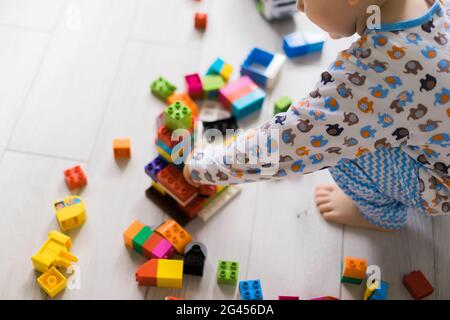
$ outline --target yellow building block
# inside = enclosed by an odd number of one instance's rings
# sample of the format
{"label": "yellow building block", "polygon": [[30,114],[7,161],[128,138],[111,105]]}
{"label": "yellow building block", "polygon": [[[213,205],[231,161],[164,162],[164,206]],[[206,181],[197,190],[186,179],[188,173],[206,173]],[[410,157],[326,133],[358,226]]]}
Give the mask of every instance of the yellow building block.
{"label": "yellow building block", "polygon": [[378,282],[376,281],[374,281],[368,288],[366,284],[363,298],[364,300],[368,300],[372,295],[378,287]]}
{"label": "yellow building block", "polygon": [[183,269],[183,260],[176,260],[158,259],[157,278],[157,287],[171,288],[182,289]]}
{"label": "yellow building block", "polygon": [[54,203],[54,207],[59,225],[62,231],[64,232],[80,226],[85,222],[86,218],[86,210],[85,205],[81,197],[75,196],[69,196],[63,199],[65,200],[57,201]]}
{"label": "yellow building block", "polygon": [[233,72],[233,67],[229,64],[227,64],[225,63],[222,70],[221,71],[221,75],[226,82],[230,79]]}
{"label": "yellow building block", "polygon": [[165,195],[168,193],[165,190],[159,183],[152,181],[152,187],[156,189],[161,195]]}
{"label": "yellow building block", "polygon": [[160,147],[158,146],[156,146],[157,151],[164,159],[170,163],[172,163],[172,159],[171,156]]}
{"label": "yellow building block", "polygon": [[59,292],[66,288],[67,281],[63,274],[58,271],[55,267],[51,267],[48,271],[42,274],[37,280],[38,283],[42,290],[46,292],[51,298],[55,297]]}
{"label": "yellow building block", "polygon": [[132,250],[133,248],[132,241],[135,236],[140,232],[145,225],[139,221],[138,220],[134,220],[130,225],[124,232],[123,235],[125,244],[128,248]]}
{"label": "yellow building block", "polygon": [[78,261],[77,257],[73,256],[69,251],[72,245],[71,238],[57,231],[50,231],[48,238],[37,254],[32,257],[31,259],[35,269],[43,273],[49,270],[53,266],[66,268],[74,262]]}

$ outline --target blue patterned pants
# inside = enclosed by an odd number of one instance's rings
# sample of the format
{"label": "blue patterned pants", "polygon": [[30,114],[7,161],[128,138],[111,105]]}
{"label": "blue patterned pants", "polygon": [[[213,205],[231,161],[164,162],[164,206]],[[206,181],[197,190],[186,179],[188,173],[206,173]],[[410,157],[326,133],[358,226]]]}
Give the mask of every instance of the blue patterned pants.
{"label": "blue patterned pants", "polygon": [[355,160],[342,160],[336,167],[329,169],[338,186],[355,202],[366,219],[373,224],[384,229],[400,229],[407,221],[408,209],[413,208],[423,211],[419,187],[418,167],[422,166],[399,148],[383,148]]}

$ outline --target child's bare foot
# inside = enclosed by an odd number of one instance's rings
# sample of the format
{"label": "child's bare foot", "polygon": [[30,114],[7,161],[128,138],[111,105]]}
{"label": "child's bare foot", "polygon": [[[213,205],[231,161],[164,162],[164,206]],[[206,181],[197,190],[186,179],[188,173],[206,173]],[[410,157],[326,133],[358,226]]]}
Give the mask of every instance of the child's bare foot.
{"label": "child's bare foot", "polygon": [[333,184],[319,185],[315,191],[315,201],[317,206],[325,219],[332,222],[361,228],[365,228],[382,231],[387,231],[375,226],[365,219],[351,198],[346,195],[337,185]]}

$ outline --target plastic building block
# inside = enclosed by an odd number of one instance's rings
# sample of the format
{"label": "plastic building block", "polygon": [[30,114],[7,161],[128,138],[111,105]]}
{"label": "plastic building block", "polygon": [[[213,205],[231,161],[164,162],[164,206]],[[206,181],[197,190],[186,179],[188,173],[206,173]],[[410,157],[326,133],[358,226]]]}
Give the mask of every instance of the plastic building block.
{"label": "plastic building block", "polygon": [[42,290],[46,292],[51,298],[55,297],[56,295],[66,288],[67,281],[63,274],[58,271],[55,267],[51,267],[49,270],[44,273],[39,277],[38,277],[37,281]]}
{"label": "plastic building block", "polygon": [[155,258],[156,259],[168,259],[173,256],[175,252],[173,247],[171,243],[157,233],[153,233],[144,244],[142,248],[142,253],[146,258],[151,259]]}
{"label": "plastic building block", "polygon": [[179,101],[178,101],[173,104],[167,107],[164,111],[164,125],[171,130],[182,129],[190,129],[192,126],[192,111],[187,107]]}
{"label": "plastic building block", "polygon": [[198,276],[203,276],[204,265],[206,257],[206,247],[201,243],[197,242],[193,242],[186,246],[185,250],[184,259],[184,266],[183,273],[186,274]]}
{"label": "plastic building block", "polygon": [[[198,106],[187,93],[181,93],[179,94],[174,94],[170,96],[167,100],[167,102],[169,105],[173,104],[178,101],[187,106],[192,112],[193,116],[198,116],[200,111]],[[200,96],[201,98],[201,93]]]}
{"label": "plastic building block", "polygon": [[138,281],[139,286],[151,286],[156,287],[157,285],[157,275],[158,263],[158,259],[152,259],[140,266],[136,272],[135,276],[137,283]]}
{"label": "plastic building block", "polygon": [[272,89],[275,85],[280,75],[283,66],[286,60],[285,56],[281,54],[274,54],[258,48],[254,48],[247,57],[241,66],[241,76],[247,75],[257,84],[263,88]]}
{"label": "plastic building block", "polygon": [[213,64],[210,67],[207,72],[207,75],[220,75],[226,83],[229,80],[233,72],[233,67],[229,64],[225,63],[222,59],[218,58],[217,58]]}
{"label": "plastic building block", "polygon": [[225,261],[219,260],[218,265],[216,276],[218,284],[236,285],[237,281],[238,281],[239,269],[239,264],[238,262],[230,261]]}
{"label": "plastic building block", "polygon": [[319,52],[323,50],[324,43],[326,39],[326,35],[322,33],[304,32],[294,32],[296,33],[289,34],[284,37],[283,44],[283,48],[285,53],[289,58],[293,58],[315,52]]}
{"label": "plastic building block", "polygon": [[195,188],[186,181],[181,171],[171,164],[165,168],[157,174],[157,181],[166,191],[168,193],[183,206],[184,206],[194,199],[197,195],[197,189]]}
{"label": "plastic building block", "polygon": [[287,112],[292,104],[292,99],[286,96],[279,99],[275,102],[275,105],[274,114],[277,114]]}
{"label": "plastic building block", "polygon": [[204,197],[198,196],[194,198],[194,199],[184,206],[183,206],[179,204],[178,205],[183,213],[190,218],[195,218],[198,214],[204,207],[207,201],[208,200]]}
{"label": "plastic building block", "polygon": [[367,299],[369,300],[386,300],[387,296],[387,292],[389,287],[389,285],[387,282],[381,281],[381,285],[380,288],[375,289],[375,290],[372,295]]}
{"label": "plastic building block", "polygon": [[422,299],[429,295],[433,293],[434,289],[423,273],[420,271],[413,271],[409,274],[404,276],[403,281],[405,286],[413,297],[413,298],[417,300]]}
{"label": "plastic building block", "polygon": [[163,126],[159,128],[158,133],[157,139],[170,149],[172,149],[178,144],[183,141],[183,140],[186,136],[186,135],[181,137],[177,140],[172,140],[172,135],[173,131],[166,127]]}
{"label": "plastic building block", "polygon": [[219,130],[222,134],[223,136],[227,136],[226,135],[227,130],[237,130],[239,127],[237,123],[237,121],[235,117],[231,117],[226,119],[210,122],[204,122],[203,125],[204,131],[214,129]]}
{"label": "plastic building block", "polygon": [[201,99],[203,95],[203,88],[202,81],[198,73],[195,74],[185,75],[186,88],[189,95],[194,99]]}
{"label": "plastic building block", "polygon": [[252,280],[248,281],[240,281],[239,285],[239,289],[242,301],[243,300],[263,300],[263,295],[261,287],[260,280]]}
{"label": "plastic building block", "polygon": [[157,145],[156,148],[159,155],[165,160],[170,163],[173,162],[172,156],[164,150],[164,149]]}
{"label": "plastic building block", "polygon": [[80,226],[85,222],[86,218],[86,211],[85,206],[83,201],[80,197],[76,196],[68,196],[63,200],[55,202],[54,205],[55,210],[57,219],[60,227],[63,232],[67,231]]}
{"label": "plastic building block", "polygon": [[223,79],[220,75],[206,75],[203,79],[202,81],[203,85],[203,95],[205,99],[213,99],[217,97],[218,95],[219,90],[225,85],[225,83]]}
{"label": "plastic building block", "polygon": [[237,119],[241,119],[261,109],[266,95],[263,90],[258,89],[233,103],[233,114]]}
{"label": "plastic building block", "polygon": [[64,171],[65,180],[67,185],[70,190],[73,190],[81,188],[87,185],[87,178],[82,169],[80,166],[76,166],[72,168]]}
{"label": "plastic building block", "polygon": [[159,156],[158,156],[146,166],[145,167],[145,173],[155,181],[157,181],[157,176],[156,178],[157,173],[161,171],[163,169],[168,165],[168,163],[163,157]]}
{"label": "plastic building block", "polygon": [[50,231],[48,237],[48,238],[36,255],[34,255],[31,259],[35,269],[43,273],[50,269],[53,266],[66,268],[74,262],[79,260],[73,255],[69,251],[72,245],[71,238],[57,231]]}
{"label": "plastic building block", "polygon": [[206,13],[196,13],[195,16],[195,28],[199,30],[205,30],[207,27],[208,17]]}
{"label": "plastic building block", "polygon": [[342,267],[342,273],[341,282],[346,283],[361,284],[362,280],[366,277],[367,264],[366,259],[362,259],[351,257],[344,257],[344,263]]}
{"label": "plastic building block", "polygon": [[129,249],[133,249],[133,239],[142,229],[145,225],[139,221],[138,220],[134,220],[130,225],[124,232],[123,235],[125,244]]}
{"label": "plastic building block", "polygon": [[152,286],[168,288],[182,289],[183,269],[183,260],[152,259],[143,265],[139,267],[136,273],[136,280],[140,286]]}
{"label": "plastic building block", "polygon": [[113,145],[114,157],[117,159],[129,159],[131,156],[131,143],[130,139],[126,138],[127,139],[114,139],[113,141]]}
{"label": "plastic building block", "polygon": [[151,92],[160,99],[165,102],[169,97],[170,96],[176,91],[177,87],[169,82],[169,81],[162,77],[160,77],[154,81],[151,85]]}
{"label": "plastic building block", "polygon": [[378,284],[379,283],[375,280],[368,286],[366,282],[363,296],[363,300],[368,300],[373,294],[377,288]]}
{"label": "plastic building block", "polygon": [[176,221],[172,220],[168,220],[155,230],[158,233],[166,239],[172,244],[178,254],[183,254],[185,250],[185,246],[191,242],[192,242],[192,238],[190,234],[179,225]]}
{"label": "plastic building block", "polygon": [[300,300],[298,296],[280,296],[279,295],[278,300]]}
{"label": "plastic building block", "polygon": [[153,232],[150,227],[146,226],[144,226],[135,236],[132,241],[133,250],[141,254],[143,254],[143,247],[147,240],[149,239]]}
{"label": "plastic building block", "polygon": [[290,0],[258,0],[257,4],[258,10],[267,20],[278,20],[288,18],[295,14],[297,11],[297,6],[296,1]]}
{"label": "plastic building block", "polygon": [[199,195],[209,197],[215,195],[217,192],[217,186],[211,185],[201,185],[198,189]]}

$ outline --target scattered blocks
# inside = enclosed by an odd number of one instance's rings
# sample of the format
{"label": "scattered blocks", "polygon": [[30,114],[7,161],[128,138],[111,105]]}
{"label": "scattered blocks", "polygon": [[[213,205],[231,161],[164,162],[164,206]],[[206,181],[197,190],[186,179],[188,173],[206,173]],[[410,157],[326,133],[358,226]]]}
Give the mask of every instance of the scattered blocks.
{"label": "scattered blocks", "polygon": [[263,295],[261,287],[260,280],[253,280],[249,281],[241,281],[239,285],[239,289],[242,301],[243,300],[263,300]]}
{"label": "scattered blocks", "polygon": [[172,94],[176,91],[177,87],[169,82],[169,81],[162,77],[160,77],[154,81],[151,85],[151,91],[154,95],[160,99],[165,102]]}
{"label": "scattered blocks", "polygon": [[216,274],[217,282],[220,284],[236,285],[236,284],[238,280],[239,268],[239,264],[238,262],[230,261],[225,261],[219,260],[218,265],[217,273]]}
{"label": "scattered blocks", "polygon": [[147,262],[138,268],[136,275],[136,280],[140,286],[151,286],[169,288],[182,289],[183,269],[183,260],[152,259]]}
{"label": "scattered blocks", "polygon": [[80,197],[76,196],[69,196],[63,200],[54,202],[54,207],[59,225],[62,231],[64,232],[80,226],[85,222],[86,218],[86,211],[85,206],[83,201]]}
{"label": "scattered blocks", "polygon": [[148,176],[155,181],[157,181],[157,174],[162,170],[168,165],[168,163],[163,157],[159,156],[158,156],[146,166],[145,167],[145,171]]}
{"label": "scattered blocks", "polygon": [[127,159],[131,158],[131,143],[130,139],[126,138],[127,139],[114,139],[113,141],[113,145],[114,157],[117,159]]}
{"label": "scattered blocks", "polygon": [[293,58],[315,52],[319,52],[322,51],[326,37],[326,35],[322,33],[302,32],[294,32],[296,33],[289,34],[284,37],[283,44],[283,48],[285,53],[289,58]]}
{"label": "scattered blocks", "polygon": [[51,267],[49,270],[44,273],[39,277],[38,277],[37,281],[42,290],[46,292],[51,298],[55,297],[56,295],[66,288],[67,281],[63,274],[58,271],[55,267]]}
{"label": "scattered blocks", "polygon": [[172,244],[175,249],[177,253],[182,254],[184,253],[186,245],[192,242],[192,238],[190,234],[184,229],[174,220],[168,220],[155,230],[158,233],[166,239]]}
{"label": "scattered blocks", "polygon": [[49,270],[52,266],[57,267],[61,267],[66,268],[74,262],[79,260],[73,255],[69,251],[72,245],[71,238],[57,231],[50,231],[48,237],[48,238],[37,254],[32,257],[31,259],[35,269],[43,273]]}
{"label": "scattered blocks", "polygon": [[244,76],[237,81],[226,86],[219,91],[219,99],[224,106],[238,119],[240,119],[252,113],[261,109],[265,98],[265,92],[258,87],[248,76]]}
{"label": "scattered blocks", "polygon": [[202,81],[203,85],[203,95],[204,99],[213,99],[217,97],[220,89],[225,85],[225,83],[221,75],[208,75],[204,77]]}
{"label": "scattered blocks", "polygon": [[233,67],[229,64],[225,63],[221,58],[217,58],[213,64],[210,67],[207,72],[207,75],[220,75],[226,83],[229,80],[233,72]]}
{"label": "scattered blocks", "polygon": [[73,190],[81,188],[86,186],[87,184],[87,178],[84,172],[80,166],[76,166],[72,168],[64,171],[65,180],[69,190]]}
{"label": "scattered blocks", "polygon": [[341,282],[344,283],[360,284],[364,279],[366,275],[367,265],[366,259],[362,259],[351,257],[344,257],[344,263],[342,267],[342,273]]}
{"label": "scattered blocks", "polygon": [[387,292],[389,287],[389,283],[382,281],[381,282],[380,288],[376,288],[377,285],[375,284],[374,283],[376,290],[375,288],[373,292],[371,295],[368,299],[369,300],[386,300],[387,296]]}
{"label": "scattered blocks", "polygon": [[280,296],[279,295],[278,300],[300,300],[298,296]]}
{"label": "scattered blocks", "polygon": [[287,112],[292,104],[292,100],[288,97],[286,96],[279,99],[275,102],[275,106],[274,113],[275,115],[281,113]]}
{"label": "scattered blocks", "polygon": [[207,253],[206,248],[202,243],[197,242],[193,242],[186,246],[185,250],[184,259],[184,266],[183,273],[186,274],[198,276],[203,276],[204,265]]}
{"label": "scattered blocks", "polygon": [[254,48],[243,63],[241,67],[241,76],[248,76],[258,85],[263,88],[272,89],[275,85],[279,77],[282,68],[286,60],[285,56],[281,54],[273,54],[258,48]]}
{"label": "scattered blocks", "polygon": [[422,299],[432,294],[434,290],[433,286],[430,283],[425,276],[421,271],[413,271],[409,274],[404,276],[403,281],[405,286],[413,297],[413,298],[417,300]]}
{"label": "scattered blocks", "polygon": [[202,82],[200,76],[197,73],[195,74],[186,75],[185,77],[186,87],[189,95],[194,99],[201,99],[203,95],[203,87]]}
{"label": "scattered blocks", "polygon": [[190,129],[192,126],[192,111],[187,107],[179,101],[178,101],[173,104],[167,107],[164,111],[164,126],[169,129],[173,131],[179,129]]}
{"label": "scattered blocks", "polygon": [[208,17],[206,13],[196,13],[195,16],[195,28],[199,30],[206,30],[207,27]]}
{"label": "scattered blocks", "polygon": [[[167,100],[167,104],[171,105],[178,101],[185,105],[186,106],[192,111],[192,115],[194,116],[198,116],[200,111],[198,105],[192,100],[191,96],[186,93],[182,93],[178,94],[174,94],[170,96]],[[201,96],[202,92],[201,94],[200,92],[200,98]]]}
{"label": "scattered blocks", "polygon": [[164,187],[165,191],[181,204],[183,206],[187,205],[191,201],[196,197],[198,193],[196,188],[195,188],[186,181],[181,171],[171,164],[170,164],[162,170],[157,174],[157,180],[162,187]]}

